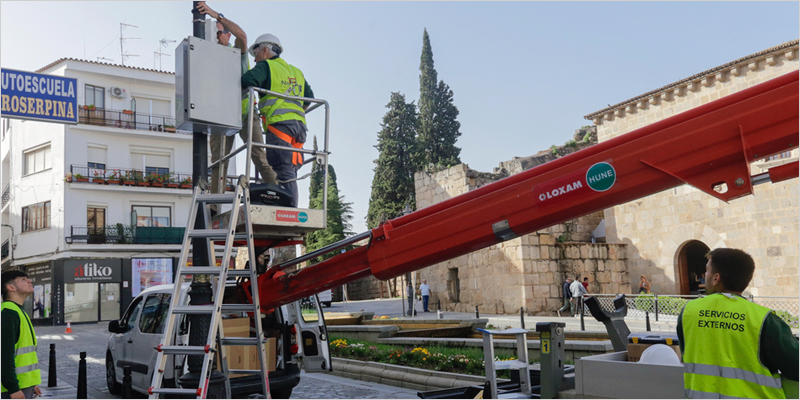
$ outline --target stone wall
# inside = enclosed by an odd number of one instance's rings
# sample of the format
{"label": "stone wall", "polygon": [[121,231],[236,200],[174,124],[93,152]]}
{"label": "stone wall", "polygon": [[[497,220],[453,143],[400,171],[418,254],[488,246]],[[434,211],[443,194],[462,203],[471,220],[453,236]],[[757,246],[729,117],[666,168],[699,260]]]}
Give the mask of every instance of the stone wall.
{"label": "stone wall", "polygon": [[[780,183],[755,186],[754,195],[724,203],[692,187],[686,185],[605,210],[607,241],[629,244],[628,251],[630,272],[632,276],[646,275],[650,278],[653,291],[666,294],[681,293],[680,281],[687,278],[679,266],[680,252],[689,241],[700,241],[710,248],[731,247],[743,249],[755,258],[757,269],[748,291],[754,296],[798,296],[798,245],[798,179],[793,179]],[[733,62],[587,116],[596,123],[600,142],[634,130],[798,69],[798,42],[794,41]],[[764,172],[769,167],[799,159],[796,148],[788,157],[751,164],[752,173]],[[638,278],[631,283],[637,286]]]}

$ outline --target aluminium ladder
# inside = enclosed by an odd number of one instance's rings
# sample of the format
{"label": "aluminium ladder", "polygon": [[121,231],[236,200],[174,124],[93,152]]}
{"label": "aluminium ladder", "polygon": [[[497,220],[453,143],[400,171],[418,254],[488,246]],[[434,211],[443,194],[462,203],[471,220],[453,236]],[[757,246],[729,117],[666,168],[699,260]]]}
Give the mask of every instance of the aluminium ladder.
{"label": "aluminium ladder", "polygon": [[[246,240],[250,260],[256,260],[250,221],[250,198],[245,179],[242,175],[233,193],[213,194],[195,188],[187,227],[176,274],[176,281],[164,335],[160,345],[155,348],[158,352],[152,385],[148,392],[152,400],[162,394],[173,394],[194,395],[199,399],[207,398],[209,381],[213,368],[213,361],[217,352],[222,350],[224,345],[250,345],[258,347],[260,370],[228,370],[226,357],[221,353],[220,364],[225,380],[226,398],[231,398],[229,373],[260,375],[265,398],[270,398],[265,338],[262,326],[258,285],[252,284],[252,304],[222,304],[227,277],[249,277],[251,282],[257,282],[257,269],[252,261],[248,269],[229,269],[228,267],[234,240]],[[163,376],[167,362],[167,355],[203,356],[203,365],[198,388],[162,388]],[[177,336],[177,315],[210,315],[210,322],[205,346],[192,346],[173,343]],[[213,305],[179,305],[183,275],[206,275],[215,276],[211,280]],[[256,337],[225,337],[220,321],[222,312],[252,312],[254,317]],[[209,261],[216,261],[213,242],[225,240],[225,247],[221,266],[197,266],[185,267],[191,246],[191,241],[195,238],[206,239]],[[209,208],[211,204],[232,204],[231,222],[221,229],[194,229],[198,208],[202,209],[206,227],[210,226],[211,217]],[[239,209],[244,205],[245,234],[235,232]]]}
{"label": "aluminium ladder", "polygon": [[[476,329],[482,333],[484,352],[484,359],[486,379],[490,386],[490,393],[485,393],[483,397],[492,399],[505,398],[524,398],[529,399],[532,395],[532,389],[530,375],[531,366],[529,364],[527,342],[527,330],[519,328],[511,328],[503,330]],[[516,339],[517,356],[516,360],[495,361],[494,348],[494,335],[514,335]],[[520,379],[520,392],[515,393],[509,392],[500,393],[497,386],[497,370],[518,370]]]}

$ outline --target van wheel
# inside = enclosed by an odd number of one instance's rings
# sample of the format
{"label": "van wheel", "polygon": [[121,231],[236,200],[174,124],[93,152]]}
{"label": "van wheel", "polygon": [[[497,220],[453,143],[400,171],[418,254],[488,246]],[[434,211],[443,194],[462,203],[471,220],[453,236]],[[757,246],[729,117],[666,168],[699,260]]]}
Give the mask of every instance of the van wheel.
{"label": "van wheel", "polygon": [[326,307],[331,307],[332,303],[333,302],[327,302],[323,303]]}
{"label": "van wheel", "polygon": [[289,399],[291,396],[293,389],[291,386],[290,388],[278,389],[274,389],[270,390],[271,398],[276,399]]}
{"label": "van wheel", "polygon": [[109,352],[106,357],[106,377],[108,389],[111,394],[116,395],[121,394],[121,384],[117,383],[116,378],[116,373],[113,358]]}

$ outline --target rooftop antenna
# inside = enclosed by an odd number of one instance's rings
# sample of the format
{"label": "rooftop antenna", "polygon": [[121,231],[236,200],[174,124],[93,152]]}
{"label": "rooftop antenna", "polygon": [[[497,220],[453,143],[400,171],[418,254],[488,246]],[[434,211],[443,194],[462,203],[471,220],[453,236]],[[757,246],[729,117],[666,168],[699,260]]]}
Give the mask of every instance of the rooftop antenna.
{"label": "rooftop antenna", "polygon": [[161,62],[162,56],[171,56],[170,54],[161,52],[162,48],[167,48],[169,44],[169,43],[173,43],[177,41],[167,39],[164,37],[159,41],[160,45],[158,51],[154,52],[154,69],[155,67],[155,57],[158,56],[159,62],[159,70],[162,70],[161,66]]}
{"label": "rooftop antenna", "polygon": [[124,23],[120,23],[120,47],[121,63],[124,67],[125,63],[125,60],[130,57],[135,57],[139,55],[125,53],[124,46],[125,40],[130,39],[141,39],[139,38],[127,38],[123,36],[124,31],[126,27],[131,27],[138,28],[138,26],[130,25],[132,24],[128,24]]}

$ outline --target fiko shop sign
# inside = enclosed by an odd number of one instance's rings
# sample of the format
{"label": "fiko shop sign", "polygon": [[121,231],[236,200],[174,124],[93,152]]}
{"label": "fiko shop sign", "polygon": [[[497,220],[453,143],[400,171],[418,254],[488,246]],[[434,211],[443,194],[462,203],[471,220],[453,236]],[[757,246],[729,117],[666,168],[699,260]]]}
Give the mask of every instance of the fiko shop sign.
{"label": "fiko shop sign", "polygon": [[78,124],[77,103],[77,79],[49,75],[9,69],[1,69],[2,94],[0,100],[3,117],[61,123]]}
{"label": "fiko shop sign", "polygon": [[73,259],[64,261],[64,283],[71,283],[96,282],[121,282],[121,260],[117,259],[110,260],[98,259]]}

